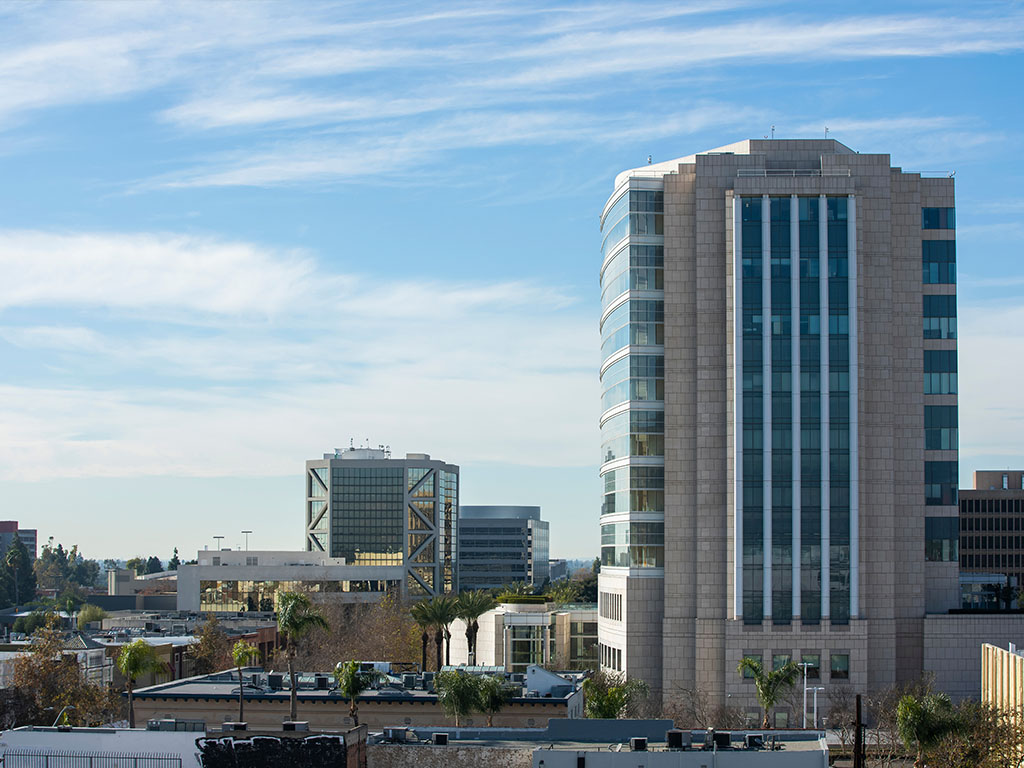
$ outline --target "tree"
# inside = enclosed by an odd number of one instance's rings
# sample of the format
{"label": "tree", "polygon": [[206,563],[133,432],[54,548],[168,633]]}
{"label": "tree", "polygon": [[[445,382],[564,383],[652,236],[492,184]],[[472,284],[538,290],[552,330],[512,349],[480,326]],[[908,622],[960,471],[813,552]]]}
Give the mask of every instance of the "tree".
{"label": "tree", "polygon": [[195,660],[195,673],[200,674],[206,674],[225,669],[231,666],[230,641],[216,616],[211,616],[197,633],[198,641],[189,647],[187,653]]}
{"label": "tree", "polygon": [[29,554],[26,548],[19,538],[15,537],[10,547],[4,555],[2,565],[2,581],[11,602],[16,606],[22,603],[34,600],[36,592],[36,579]]}
{"label": "tree", "polygon": [[60,629],[58,616],[50,614],[47,624],[36,633],[29,653],[19,656],[14,663],[14,689],[18,694],[4,713],[4,724],[8,727],[27,725],[51,725],[55,714],[68,706],[75,707],[66,713],[70,722],[77,725],[96,726],[108,724],[123,717],[123,703],[118,692],[103,686],[93,685],[82,677],[75,654],[65,652],[64,632]]}
{"label": "tree", "polygon": [[479,628],[478,620],[480,616],[496,606],[496,602],[490,594],[484,591],[468,591],[459,595],[456,602],[456,612],[458,617],[466,623],[466,636],[470,664],[476,664],[476,639]]}
{"label": "tree", "polygon": [[410,612],[412,618],[416,623],[421,633],[421,671],[426,671],[427,663],[427,648],[430,637],[430,632],[433,628],[433,615],[428,601],[420,601],[413,605]]}
{"label": "tree", "polygon": [[554,603],[557,608],[578,601],[582,589],[580,583],[566,580],[558,582],[548,587],[546,592],[546,596],[549,602]]}
{"label": "tree", "polygon": [[793,687],[800,674],[800,668],[795,662],[790,661],[777,669],[770,671],[766,671],[760,662],[753,658],[745,657],[740,661],[736,671],[742,676],[746,671],[753,678],[755,686],[756,696],[764,711],[762,728],[768,729],[772,728],[770,713],[786,689]]}
{"label": "tree", "polygon": [[243,667],[249,666],[252,662],[259,657],[259,652],[256,647],[242,640],[238,640],[232,648],[231,653],[232,659],[237,671],[239,683],[238,722],[244,722],[244,692]]}
{"label": "tree", "polygon": [[79,610],[77,618],[78,628],[82,629],[88,624],[92,622],[101,621],[107,617],[107,613],[101,608],[97,606],[89,604],[84,604]]}
{"label": "tree", "polygon": [[12,631],[28,635],[32,635],[40,628],[46,626],[47,622],[47,614],[39,611],[34,611],[27,616],[17,618],[13,624]]}
{"label": "tree", "polygon": [[927,693],[921,696],[905,695],[899,700],[897,711],[897,725],[899,737],[907,748],[916,752],[915,767],[922,768],[925,764],[925,752],[934,746],[955,729],[956,725],[955,714],[949,697],[943,693]]}
{"label": "tree", "polygon": [[295,661],[300,640],[316,628],[328,629],[328,625],[319,610],[313,606],[308,594],[295,592],[280,592],[278,596],[278,611],[277,620],[279,633],[284,637],[287,643],[286,651],[290,682],[290,720],[297,720],[297,680]]}
{"label": "tree", "polygon": [[177,571],[181,563],[178,553],[178,549],[176,546],[173,551],[173,555],[168,564],[168,571]]}
{"label": "tree", "polygon": [[585,716],[589,718],[616,719],[626,717],[636,717],[641,706],[649,692],[648,684],[638,679],[626,679],[621,675],[601,671],[597,671],[583,682]]}
{"label": "tree", "polygon": [[512,699],[516,691],[515,687],[506,682],[504,678],[496,675],[486,675],[477,679],[478,691],[478,707],[486,716],[486,727],[493,727],[493,716],[501,711]]}
{"label": "tree", "polygon": [[163,566],[159,558],[155,556],[151,556],[147,559],[146,568],[146,574],[154,574],[163,572],[164,570]]}
{"label": "tree", "polygon": [[148,672],[156,672],[161,670],[162,666],[153,647],[140,638],[121,648],[116,660],[118,668],[125,679],[128,697],[129,727],[135,729],[134,696],[134,687],[137,679]]}
{"label": "tree", "polygon": [[530,584],[524,581],[518,581],[505,585],[502,590],[502,594],[513,596],[529,596],[534,594],[534,589]]}
{"label": "tree", "polygon": [[446,715],[455,719],[455,726],[460,728],[460,719],[478,709],[480,703],[479,686],[475,676],[461,670],[451,669],[437,673],[434,683],[438,701]]}
{"label": "tree", "polygon": [[359,726],[357,701],[360,694],[371,686],[380,675],[376,671],[361,671],[359,661],[351,660],[337,664],[334,673],[340,694],[349,700],[349,714],[355,726]]}
{"label": "tree", "polygon": [[[441,670],[445,639],[450,639],[449,627],[458,617],[456,599],[450,596],[442,595],[423,602],[424,607],[417,610],[420,617],[416,622],[425,621],[424,627],[428,626],[433,629],[436,652],[437,671]],[[450,647],[446,659],[450,662]]]}
{"label": "tree", "polygon": [[125,565],[126,569],[133,571],[137,576],[144,575],[146,574],[147,560],[141,556],[137,556],[127,560]]}

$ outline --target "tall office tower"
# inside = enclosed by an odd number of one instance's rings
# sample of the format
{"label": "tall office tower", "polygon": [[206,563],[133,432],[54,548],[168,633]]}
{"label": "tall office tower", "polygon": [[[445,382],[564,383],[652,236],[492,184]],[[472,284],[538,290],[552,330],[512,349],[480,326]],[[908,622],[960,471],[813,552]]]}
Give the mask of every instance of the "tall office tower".
{"label": "tall office tower", "polygon": [[921,674],[924,615],[957,606],[957,562],[926,559],[926,519],[957,516],[957,455],[955,442],[930,442],[933,425],[956,425],[955,254],[952,178],[926,178],[891,167],[889,156],[859,154],[833,140],[752,140],[620,174],[602,216],[602,465],[605,493],[601,519],[602,568],[599,580],[600,659],[605,667],[641,678],[667,699],[685,690],[709,696],[712,703],[756,707],[752,685],[735,672],[742,657],[751,655],[768,667],[790,660],[807,663],[810,678],[870,691]]}
{"label": "tall office tower", "polygon": [[37,530],[20,528],[17,521],[0,521],[0,557],[6,554],[16,537],[24,545],[31,559],[37,559]]}
{"label": "tall office tower", "polygon": [[355,565],[406,565],[406,581],[403,593],[414,598],[458,591],[456,564],[458,511],[459,468],[423,454],[407,454],[404,459],[392,459],[387,449],[351,448],[324,455],[323,459],[306,461],[305,504],[305,550],[321,551]]}
{"label": "tall office tower", "polygon": [[524,582],[539,586],[549,579],[549,523],[540,519],[540,506],[477,506],[465,505],[461,508],[458,524],[459,555],[458,559],[459,585],[462,590],[491,589],[517,582]]}

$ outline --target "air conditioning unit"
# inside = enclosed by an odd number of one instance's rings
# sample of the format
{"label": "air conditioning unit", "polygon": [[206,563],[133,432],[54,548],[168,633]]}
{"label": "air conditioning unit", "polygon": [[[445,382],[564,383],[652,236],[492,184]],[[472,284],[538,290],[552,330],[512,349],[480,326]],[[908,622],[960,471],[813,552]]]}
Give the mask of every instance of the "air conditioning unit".
{"label": "air conditioning unit", "polygon": [[282,731],[309,731],[309,725],[308,721],[284,721],[282,724]]}
{"label": "air conditioning unit", "polygon": [[247,730],[247,722],[241,722],[225,721],[222,725],[222,731],[226,732],[233,731],[243,731]]}
{"label": "air conditioning unit", "polygon": [[646,737],[632,737],[630,740],[630,751],[647,751],[647,743],[648,741]]}
{"label": "air conditioning unit", "polygon": [[384,728],[383,731],[384,738],[389,741],[397,743],[403,743],[407,741],[407,730],[404,728],[390,727],[392,728]]}
{"label": "air conditioning unit", "polygon": [[437,746],[447,746],[448,744],[449,737],[448,733],[441,732],[432,734],[432,743]]}
{"label": "air conditioning unit", "polygon": [[279,673],[271,673],[267,675],[267,681],[268,687],[272,690],[281,690],[283,686],[283,675]]}
{"label": "air conditioning unit", "polygon": [[666,741],[668,749],[685,749],[690,747],[692,743],[692,733],[678,729],[673,729],[666,732]]}
{"label": "air conditioning unit", "polygon": [[714,743],[717,749],[731,748],[731,734],[728,732],[716,732],[714,735]]}

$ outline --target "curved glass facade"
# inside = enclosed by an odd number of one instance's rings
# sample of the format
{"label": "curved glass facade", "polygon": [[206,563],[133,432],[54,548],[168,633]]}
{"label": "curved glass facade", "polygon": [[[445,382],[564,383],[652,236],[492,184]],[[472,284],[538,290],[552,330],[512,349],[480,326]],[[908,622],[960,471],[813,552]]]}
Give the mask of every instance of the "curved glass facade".
{"label": "curved glass facade", "polygon": [[601,474],[605,488],[602,509],[602,563],[607,566],[637,568],[662,568],[664,556],[664,388],[663,195],[660,179],[631,179],[627,189],[613,196],[602,219],[601,324],[602,362],[601,371]]}

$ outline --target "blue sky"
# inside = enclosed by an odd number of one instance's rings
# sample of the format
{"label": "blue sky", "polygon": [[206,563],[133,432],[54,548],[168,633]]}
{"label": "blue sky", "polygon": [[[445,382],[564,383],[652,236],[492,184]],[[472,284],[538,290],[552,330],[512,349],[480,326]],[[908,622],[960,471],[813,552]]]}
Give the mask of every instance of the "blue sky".
{"label": "blue sky", "polygon": [[831,136],[862,152],[888,152],[906,170],[957,172],[960,295],[961,483],[968,488],[974,467],[1024,466],[1024,409],[1015,387],[1024,375],[1024,165],[1021,161],[1024,6],[1017,2],[762,3],[711,0],[667,3],[179,3],[0,3],[0,514],[98,557],[193,552],[221,534],[234,546],[249,527],[253,549],[302,546],[302,461],[353,440],[432,455],[462,465],[463,503],[541,504],[552,525],[552,554],[571,558],[596,554],[598,534],[598,216],[618,170],[768,134],[785,137]]}

